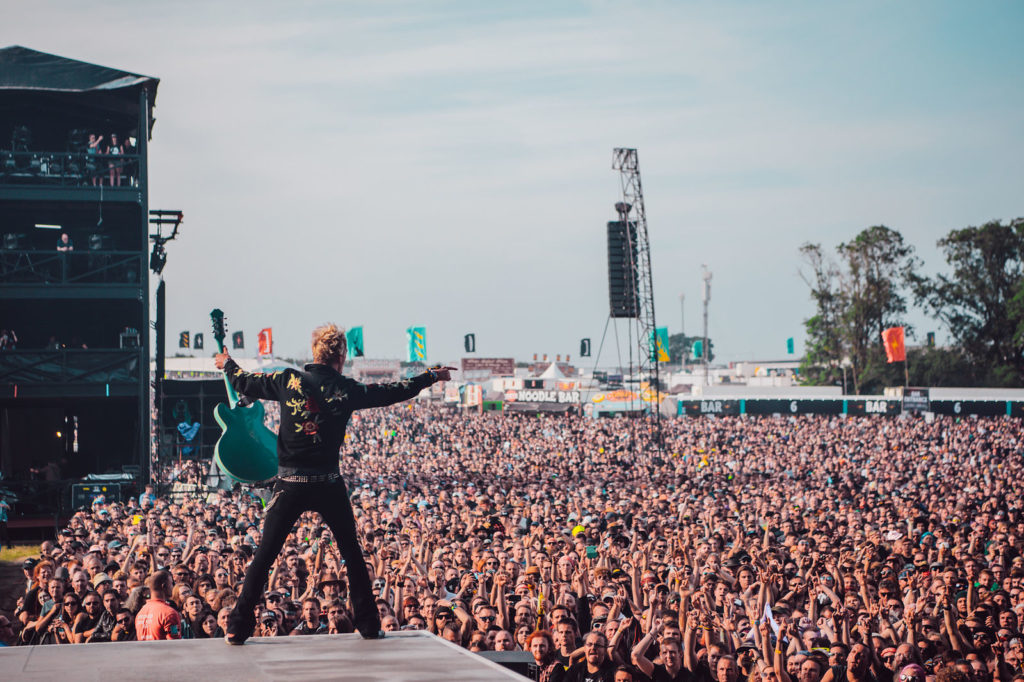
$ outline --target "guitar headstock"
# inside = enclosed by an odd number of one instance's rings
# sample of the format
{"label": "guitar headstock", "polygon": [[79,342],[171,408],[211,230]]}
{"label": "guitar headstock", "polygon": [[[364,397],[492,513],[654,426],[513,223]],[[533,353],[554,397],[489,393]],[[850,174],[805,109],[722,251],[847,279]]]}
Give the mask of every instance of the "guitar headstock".
{"label": "guitar headstock", "polygon": [[219,349],[223,351],[224,345],[224,340],[226,337],[225,314],[219,309],[213,309],[210,314],[214,338],[218,345]]}

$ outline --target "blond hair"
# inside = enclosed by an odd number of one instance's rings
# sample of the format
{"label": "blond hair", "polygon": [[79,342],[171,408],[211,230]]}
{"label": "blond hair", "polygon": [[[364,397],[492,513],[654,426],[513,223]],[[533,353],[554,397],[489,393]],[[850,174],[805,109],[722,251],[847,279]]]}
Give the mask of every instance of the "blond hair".
{"label": "blond hair", "polygon": [[336,359],[343,362],[347,353],[347,344],[344,330],[331,322],[314,329],[312,336],[312,350],[314,363],[321,364],[329,364]]}

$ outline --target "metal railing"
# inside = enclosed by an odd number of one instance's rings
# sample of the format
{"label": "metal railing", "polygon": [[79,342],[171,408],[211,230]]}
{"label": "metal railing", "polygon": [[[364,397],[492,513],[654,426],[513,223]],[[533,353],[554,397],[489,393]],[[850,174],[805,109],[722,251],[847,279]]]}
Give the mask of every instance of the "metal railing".
{"label": "metal railing", "polygon": [[140,381],[140,348],[96,350],[88,349],[19,350],[0,352],[0,384],[62,383],[106,383]]}
{"label": "metal railing", "polygon": [[19,479],[9,480],[0,480],[0,493],[13,508],[9,518],[13,521],[26,517],[52,516],[57,525],[57,516],[66,514],[71,505],[69,491],[73,481],[67,480],[48,481],[42,480]]}
{"label": "metal railing", "polygon": [[0,184],[38,184],[77,187],[96,186],[129,188],[138,186],[139,154],[104,155],[79,152],[15,151],[1,150],[0,155]]}
{"label": "metal railing", "polygon": [[139,284],[141,271],[145,266],[143,253],[136,251],[115,251],[95,250],[64,252],[52,250],[0,249],[0,284]]}

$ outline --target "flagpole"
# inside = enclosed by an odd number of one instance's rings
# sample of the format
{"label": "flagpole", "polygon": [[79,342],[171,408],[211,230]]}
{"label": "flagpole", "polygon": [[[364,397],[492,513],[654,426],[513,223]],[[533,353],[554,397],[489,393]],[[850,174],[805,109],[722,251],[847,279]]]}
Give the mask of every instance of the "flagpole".
{"label": "flagpole", "polygon": [[904,338],[904,359],[905,381],[905,388],[909,386],[909,354],[906,347],[906,343]]}

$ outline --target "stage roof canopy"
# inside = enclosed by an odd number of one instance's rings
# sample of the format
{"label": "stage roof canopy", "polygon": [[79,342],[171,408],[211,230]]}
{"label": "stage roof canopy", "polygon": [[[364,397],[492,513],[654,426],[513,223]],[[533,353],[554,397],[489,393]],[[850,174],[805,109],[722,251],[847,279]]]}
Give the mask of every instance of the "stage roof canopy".
{"label": "stage roof canopy", "polygon": [[[76,107],[86,104],[91,108],[116,118],[138,113],[139,90],[144,89],[148,94],[149,120],[151,120],[159,79],[51,54],[16,45],[0,49],[0,105],[6,110],[19,103],[38,106],[44,100],[55,106],[67,102],[67,96],[73,95]],[[11,102],[11,96],[18,98],[21,102]]]}

